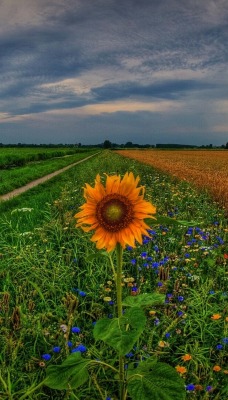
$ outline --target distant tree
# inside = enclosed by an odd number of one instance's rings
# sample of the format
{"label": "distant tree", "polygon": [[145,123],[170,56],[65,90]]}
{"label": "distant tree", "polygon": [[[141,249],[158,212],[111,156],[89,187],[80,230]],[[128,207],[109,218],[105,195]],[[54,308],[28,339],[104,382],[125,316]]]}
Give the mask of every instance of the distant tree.
{"label": "distant tree", "polygon": [[228,141],[225,146],[226,149],[228,149]]}
{"label": "distant tree", "polygon": [[108,140],[105,140],[103,144],[103,148],[107,149],[112,147],[112,143]]}
{"label": "distant tree", "polygon": [[125,147],[128,148],[133,147],[133,143],[130,141],[129,141],[125,143]]}

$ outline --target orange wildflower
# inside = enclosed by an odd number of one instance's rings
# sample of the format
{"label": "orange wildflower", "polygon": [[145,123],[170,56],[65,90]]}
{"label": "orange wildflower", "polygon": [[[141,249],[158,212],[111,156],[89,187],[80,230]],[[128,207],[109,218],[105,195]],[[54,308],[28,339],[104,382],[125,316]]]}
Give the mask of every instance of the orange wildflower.
{"label": "orange wildflower", "polygon": [[228,315],[226,318],[225,316],[225,321],[228,322]]}
{"label": "orange wildflower", "polygon": [[221,367],[219,365],[215,365],[213,368],[213,371],[217,372],[221,371]]}
{"label": "orange wildflower", "polygon": [[213,314],[211,317],[212,320],[217,320],[221,318],[221,315],[219,314]]}
{"label": "orange wildflower", "polygon": [[185,355],[181,357],[183,361],[188,361],[192,359],[192,356],[189,354],[185,354]]}
{"label": "orange wildflower", "polygon": [[187,372],[187,369],[185,367],[177,365],[175,368],[177,372],[180,372],[178,373],[183,374]]}
{"label": "orange wildflower", "polygon": [[148,231],[149,227],[143,220],[147,218],[156,218],[152,215],[156,213],[156,208],[149,202],[144,199],[144,186],[138,186],[140,178],[138,177],[135,178],[132,172],[127,172],[121,180],[120,175],[106,176],[106,187],[101,182],[99,173],[96,177],[94,189],[87,183],[84,189],[84,197],[86,201],[80,208],[81,210],[74,216],[78,221],[75,227],[80,227],[86,232],[91,231],[95,231],[91,239],[96,245],[98,249],[104,248],[109,252],[115,248],[118,242],[124,249],[127,244],[135,248],[135,241],[142,243],[142,235],[148,236]]}

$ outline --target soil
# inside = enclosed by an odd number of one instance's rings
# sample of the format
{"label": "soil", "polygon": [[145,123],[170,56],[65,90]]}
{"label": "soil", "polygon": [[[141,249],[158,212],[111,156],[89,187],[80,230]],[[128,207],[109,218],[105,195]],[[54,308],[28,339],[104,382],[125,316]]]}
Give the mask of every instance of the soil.
{"label": "soil", "polygon": [[61,169],[42,177],[38,179],[32,181],[27,184],[8,193],[0,196],[0,201],[6,201],[12,198],[17,196],[26,191],[56,176],[78,164],[87,160],[97,154],[98,153],[96,153],[76,162],[65,167]]}

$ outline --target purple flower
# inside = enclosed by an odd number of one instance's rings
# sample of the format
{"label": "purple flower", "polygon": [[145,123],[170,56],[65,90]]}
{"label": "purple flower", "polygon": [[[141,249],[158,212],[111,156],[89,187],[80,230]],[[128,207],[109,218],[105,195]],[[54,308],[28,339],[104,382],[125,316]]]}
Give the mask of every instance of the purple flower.
{"label": "purple flower", "polygon": [[162,287],[163,285],[163,283],[162,282],[158,282],[157,285],[158,287]]}
{"label": "purple flower", "polygon": [[49,354],[43,354],[42,357],[45,361],[49,361],[51,359],[51,355]]}
{"label": "purple flower", "polygon": [[73,332],[71,333],[80,333],[80,331],[81,331],[79,327],[72,327],[71,331]]}
{"label": "purple flower", "polygon": [[209,385],[206,387],[206,391],[209,392],[213,390],[213,387]]}

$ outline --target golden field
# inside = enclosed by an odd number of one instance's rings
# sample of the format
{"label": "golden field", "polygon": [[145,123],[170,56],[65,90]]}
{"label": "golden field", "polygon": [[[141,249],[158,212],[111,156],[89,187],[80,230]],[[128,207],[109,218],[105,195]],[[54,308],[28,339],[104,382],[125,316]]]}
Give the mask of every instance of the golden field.
{"label": "golden field", "polygon": [[228,150],[159,150],[152,149],[148,150],[118,150],[117,153],[123,156],[134,159],[153,166],[178,178],[193,183],[198,187],[205,190],[222,206],[228,211]]}

